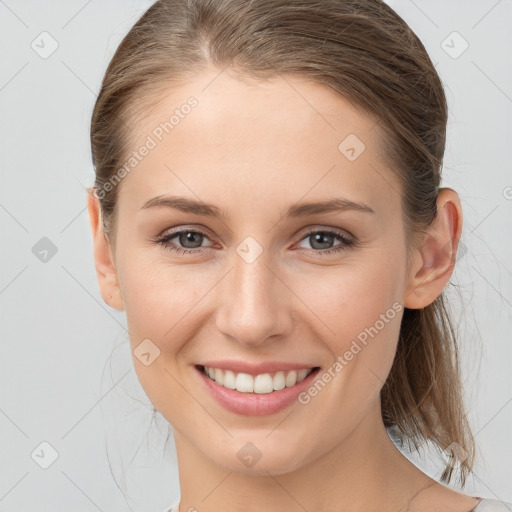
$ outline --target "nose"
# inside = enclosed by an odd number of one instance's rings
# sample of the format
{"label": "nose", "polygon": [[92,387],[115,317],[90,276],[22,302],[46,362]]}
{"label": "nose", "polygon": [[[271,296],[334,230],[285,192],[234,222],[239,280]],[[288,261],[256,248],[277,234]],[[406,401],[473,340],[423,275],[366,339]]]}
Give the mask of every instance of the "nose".
{"label": "nose", "polygon": [[290,309],[290,291],[277,274],[270,266],[264,251],[256,260],[249,263],[237,254],[234,255],[233,266],[225,279],[220,292],[216,318],[216,326],[220,332],[243,345],[256,347],[268,344],[288,335],[292,327],[292,319]]}

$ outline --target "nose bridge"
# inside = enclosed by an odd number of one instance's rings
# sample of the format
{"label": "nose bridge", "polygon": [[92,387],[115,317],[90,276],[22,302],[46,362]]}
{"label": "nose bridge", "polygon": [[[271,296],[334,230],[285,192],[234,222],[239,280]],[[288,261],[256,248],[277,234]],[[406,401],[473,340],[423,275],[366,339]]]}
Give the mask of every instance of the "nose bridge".
{"label": "nose bridge", "polygon": [[217,318],[217,328],[223,333],[246,345],[259,345],[264,343],[270,336],[283,335],[289,326],[286,310],[286,304],[280,296],[280,281],[270,268],[271,264],[269,260],[268,253],[256,245],[252,239],[239,244],[233,257],[232,269],[229,273],[225,284]]}

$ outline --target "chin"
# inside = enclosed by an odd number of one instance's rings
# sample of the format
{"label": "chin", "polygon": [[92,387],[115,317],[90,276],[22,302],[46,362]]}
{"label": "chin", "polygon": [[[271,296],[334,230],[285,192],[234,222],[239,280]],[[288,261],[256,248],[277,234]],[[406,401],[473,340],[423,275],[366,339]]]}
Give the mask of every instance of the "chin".
{"label": "chin", "polygon": [[293,472],[307,464],[307,459],[303,444],[297,443],[283,445],[278,443],[270,443],[268,439],[262,438],[261,440],[247,441],[234,440],[232,447],[224,447],[217,453],[204,453],[214,464],[228,471],[248,475],[258,476],[281,475]]}

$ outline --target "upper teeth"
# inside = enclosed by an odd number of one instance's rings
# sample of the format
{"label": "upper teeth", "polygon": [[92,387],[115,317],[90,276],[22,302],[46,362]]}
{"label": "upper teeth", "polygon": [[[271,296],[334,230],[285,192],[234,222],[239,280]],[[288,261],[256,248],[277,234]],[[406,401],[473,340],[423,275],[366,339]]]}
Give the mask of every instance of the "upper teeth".
{"label": "upper teeth", "polygon": [[224,387],[246,393],[257,393],[264,394],[273,392],[275,390],[280,390],[286,387],[290,387],[303,380],[308,374],[312,372],[313,368],[297,370],[285,371],[278,371],[273,375],[267,373],[254,376],[244,373],[236,373],[230,370],[225,370],[217,368],[204,367],[204,373],[220,385]]}

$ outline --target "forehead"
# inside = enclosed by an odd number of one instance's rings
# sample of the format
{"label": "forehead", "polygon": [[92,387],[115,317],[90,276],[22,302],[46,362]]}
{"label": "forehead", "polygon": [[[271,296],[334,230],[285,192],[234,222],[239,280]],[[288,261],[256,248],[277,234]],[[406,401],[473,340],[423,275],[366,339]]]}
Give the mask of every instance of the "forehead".
{"label": "forehead", "polygon": [[329,88],[298,76],[277,76],[264,80],[241,78],[227,71],[209,68],[184,85],[170,89],[162,89],[144,116],[131,122],[133,129],[130,151],[137,151],[144,146],[149,148],[137,162],[122,184],[123,193],[138,197],[141,203],[152,195],[180,191],[208,197],[209,202],[225,202],[227,192],[243,196],[246,204],[259,197],[284,197],[295,202],[306,194],[321,195],[346,192],[361,200],[386,203],[392,195],[396,203],[399,183],[386,167],[382,150],[384,143],[375,117],[369,115]]}

